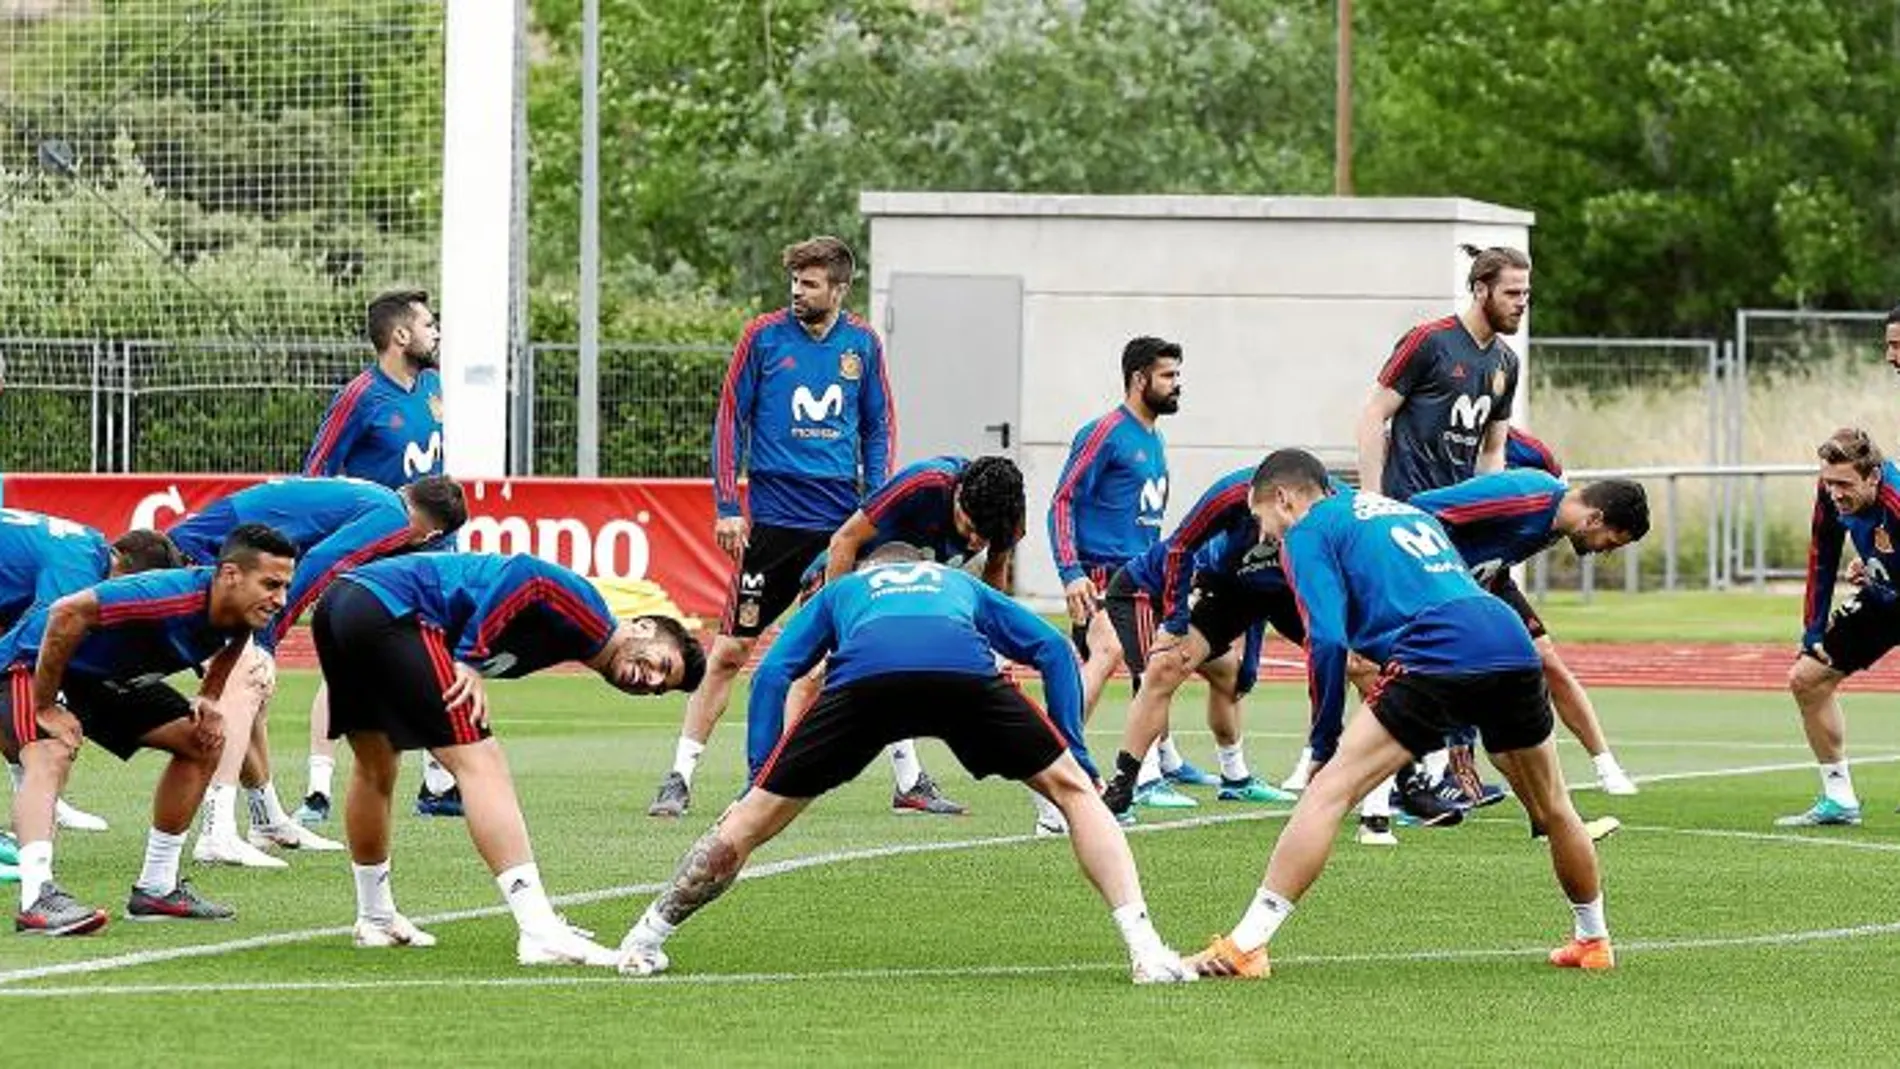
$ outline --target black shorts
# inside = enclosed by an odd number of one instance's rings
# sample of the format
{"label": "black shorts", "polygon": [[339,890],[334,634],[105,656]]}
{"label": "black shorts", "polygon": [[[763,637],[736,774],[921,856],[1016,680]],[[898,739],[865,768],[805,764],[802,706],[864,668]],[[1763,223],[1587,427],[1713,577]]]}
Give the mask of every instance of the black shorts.
{"label": "black shorts", "polygon": [[[63,685],[63,705],[79,719],[86,739],[127,761],[144,746],[144,736],[160,727],[191,715],[190,700],[160,679],[144,679],[122,683],[69,674]],[[32,695],[33,670],[18,666],[8,672],[0,689],[0,750],[11,761],[17,761],[21,746],[50,736],[37,725]]]}
{"label": "black shorts", "polygon": [[334,740],[358,732],[382,732],[396,750],[429,749],[474,743],[491,736],[487,727],[472,722],[465,709],[448,710],[443,695],[454,680],[453,664],[441,630],[420,620],[414,613],[395,618],[372,591],[348,579],[340,579],[331,584],[319,600],[312,620],[312,633],[322,673],[329,690],[330,721],[328,736]]}
{"label": "black shorts", "polygon": [[1278,633],[1295,643],[1302,643],[1306,635],[1294,593],[1288,588],[1269,594],[1251,589],[1239,582],[1220,575],[1196,576],[1190,611],[1190,625],[1208,641],[1212,658],[1221,656],[1256,623],[1264,620]]}
{"label": "black shorts", "polygon": [[979,778],[992,775],[1023,781],[1045,770],[1067,750],[1067,744],[1048,715],[1019,689],[1001,677],[945,673],[906,673],[871,677],[824,691],[814,705],[782,738],[758,776],[755,786],[782,797],[813,798],[854,779],[887,745],[910,737],[934,737],[943,740],[970,774]]}
{"label": "black shorts", "polygon": [[1131,580],[1124,569],[1117,570],[1107,584],[1103,610],[1107,613],[1121,647],[1124,662],[1133,678],[1138,682],[1144,670],[1158,623],[1150,595]]}
{"label": "black shorts", "polygon": [[1487,586],[1487,590],[1511,607],[1524,623],[1533,640],[1547,636],[1548,632],[1543,622],[1507,569],[1500,569]]}
{"label": "black shorts", "polygon": [[[1104,599],[1097,602],[1097,609],[1103,608],[1106,593],[1119,569],[1108,565],[1095,564],[1084,566],[1085,575],[1090,578],[1099,594],[1103,595]],[[1070,632],[1071,641],[1080,659],[1085,662],[1089,659],[1090,653],[1087,624],[1076,624],[1072,622]],[[1138,678],[1140,674],[1138,668],[1134,674]],[[1127,647],[1124,641],[1124,652]]]}
{"label": "black shorts", "polygon": [[799,597],[804,573],[816,555],[826,551],[832,533],[756,524],[749,531],[747,548],[731,582],[720,625],[720,634],[742,638],[757,638]]}
{"label": "black shorts", "polygon": [[1539,746],[1551,735],[1554,723],[1548,693],[1541,668],[1535,668],[1457,675],[1426,675],[1387,668],[1367,702],[1379,722],[1417,758],[1444,747],[1446,737],[1462,727],[1476,727],[1488,752],[1499,753]]}
{"label": "black shorts", "polygon": [[1877,598],[1864,598],[1857,592],[1833,610],[1820,643],[1832,667],[1843,674],[1852,674],[1870,667],[1900,642],[1900,601]]}

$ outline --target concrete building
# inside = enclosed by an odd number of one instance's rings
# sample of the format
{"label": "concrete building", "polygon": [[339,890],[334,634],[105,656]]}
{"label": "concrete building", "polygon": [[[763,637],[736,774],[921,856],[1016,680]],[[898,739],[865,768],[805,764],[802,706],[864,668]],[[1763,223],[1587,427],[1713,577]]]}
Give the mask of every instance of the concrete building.
{"label": "concrete building", "polygon": [[[1101,196],[864,192],[859,207],[870,221],[871,315],[886,337],[898,405],[900,459],[1007,451],[1023,466],[1029,490],[1029,532],[1019,557],[1018,593],[1038,605],[1054,605],[1060,595],[1043,526],[1049,499],[1075,430],[1120,402],[1119,352],[1130,336],[1153,333],[1185,346],[1182,411],[1161,421],[1170,459],[1169,527],[1213,479],[1283,444],[1311,448],[1333,463],[1353,461],[1353,423],[1394,343],[1411,325],[1463,306],[1467,265],[1458,244],[1529,246],[1531,213],[1466,199],[1197,196]],[[1512,346],[1525,355],[1529,321]]]}

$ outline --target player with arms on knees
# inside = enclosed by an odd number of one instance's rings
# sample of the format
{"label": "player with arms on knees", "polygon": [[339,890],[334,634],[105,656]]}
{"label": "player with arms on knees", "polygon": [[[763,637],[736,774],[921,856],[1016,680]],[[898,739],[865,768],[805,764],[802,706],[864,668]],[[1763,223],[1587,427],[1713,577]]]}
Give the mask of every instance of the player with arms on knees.
{"label": "player with arms on knees", "polygon": [[[1615,758],[1589,695],[1562,659],[1545,626],[1510,572],[1558,540],[1567,540],[1578,556],[1609,552],[1640,540],[1649,530],[1649,508],[1642,485],[1628,480],[1603,480],[1581,487],[1570,487],[1555,476],[1562,471],[1544,445],[1513,428],[1510,449],[1515,458],[1521,448],[1557,470],[1551,473],[1515,464],[1505,472],[1482,476],[1415,496],[1410,503],[1433,515],[1446,529],[1479,583],[1517,610],[1537,645],[1558,718],[1588,752],[1602,789],[1610,795],[1635,795],[1639,790]],[[1476,788],[1466,783],[1465,794]]]}
{"label": "player with arms on knees", "polygon": [[1174,694],[1192,675],[1199,674],[1209,682],[1208,722],[1215,739],[1221,771],[1217,800],[1278,803],[1292,798],[1258,780],[1246,768],[1238,699],[1255,681],[1262,628],[1268,623],[1297,643],[1304,637],[1297,612],[1273,554],[1254,552],[1259,542],[1247,503],[1252,467],[1222,476],[1205,491],[1171,533],[1117,571],[1107,586],[1106,611],[1114,626],[1129,669],[1139,681],[1128,723],[1146,725],[1137,744],[1131,733],[1104,798],[1119,816],[1136,803],[1180,809],[1197,803],[1176,791],[1156,796],[1164,781],[1154,762],[1131,755],[1149,752],[1156,730],[1165,731]]}
{"label": "player with arms on knees", "polygon": [[[1505,339],[1519,331],[1531,297],[1531,261],[1522,251],[1507,247],[1478,248],[1466,245],[1459,247],[1471,260],[1466,280],[1471,302],[1459,313],[1420,324],[1403,336],[1382,368],[1356,428],[1360,489],[1404,502],[1421,491],[1448,486],[1478,474],[1504,470],[1509,427],[1522,364]],[[1435,751],[1426,765],[1426,776],[1408,776],[1399,786],[1410,796],[1435,791],[1447,761],[1470,769],[1474,736],[1462,731],[1449,741],[1449,751]],[[1477,791],[1458,790],[1455,796],[1466,806],[1501,801],[1501,791],[1480,785]],[[1475,774],[1466,781],[1454,777],[1449,782],[1459,788],[1476,783]],[[1299,785],[1306,760],[1291,781]],[[1419,808],[1419,800],[1411,799],[1407,809]]]}
{"label": "player with arms on knees", "polygon": [[[895,455],[896,415],[882,341],[868,323],[844,309],[856,266],[851,250],[836,237],[819,236],[786,247],[781,258],[789,279],[790,305],[751,320],[735,347],[716,410],[712,449],[717,544],[737,566],[708,662],[707,680],[688,701],[672,769],[663,779],[648,812],[653,817],[676,817],[689,809],[691,780],[713,730],[726,711],[732,686],[759,637],[796,601],[807,564],[827,551],[834,534],[857,512],[866,495],[889,480]],[[906,742],[892,748],[895,812],[960,813],[964,808],[945,799]],[[742,470],[749,481],[743,502],[738,485]]]}
{"label": "player with arms on knees", "polygon": [[[1159,542],[1170,488],[1164,440],[1157,426],[1159,417],[1179,412],[1183,351],[1178,343],[1144,335],[1128,341],[1121,355],[1124,404],[1083,426],[1075,433],[1048,512],[1049,536],[1072,627],[1071,637],[1083,660],[1084,716],[1090,716],[1117,665],[1127,660],[1113,621],[1099,610],[1115,572]],[[1164,735],[1154,754],[1155,767],[1167,782],[1212,787],[1218,780],[1183,759],[1170,738]],[[1145,803],[1186,807],[1194,800],[1164,784],[1145,795]],[[1141,612],[1152,612],[1143,593],[1135,594]],[[1047,825],[1056,815],[1045,807],[1038,820]]]}
{"label": "player with arms on knees", "polygon": [[[347,476],[397,489],[423,477],[443,475],[443,404],[439,367],[440,330],[425,290],[397,289],[378,294],[367,304],[366,333],[377,360],[338,391],[322,421],[302,469],[305,476]],[[327,821],[335,757],[328,732],[328,692],[320,687],[312,704],[307,793],[295,819],[308,826]],[[461,800],[451,775],[425,755],[415,809],[420,816],[460,817]]]}
{"label": "player with arms on knees", "polygon": [[1258,892],[1237,926],[1189,961],[1205,976],[1260,978],[1269,975],[1268,942],[1326,866],[1340,821],[1358,798],[1463,724],[1473,726],[1537,826],[1546,829],[1554,870],[1574,915],[1574,938],[1549,956],[1555,966],[1607,969],[1615,962],[1605,921],[1595,849],[1569,799],[1552,737],[1553,720],[1537,652],[1516,613],[1475,584],[1443,529],[1420,510],[1376,494],[1329,491],[1324,465],[1303,450],[1271,453],[1256,474],[1251,497],[1263,539],[1282,542],[1282,563],[1307,625],[1310,688],[1317,722],[1339,722],[1343,711],[1346,656],[1355,649],[1385,666],[1368,710],[1347,724],[1337,752],[1314,776],[1277,841]]}
{"label": "player with arms on knees", "polygon": [[[155,569],[180,567],[183,563],[175,546],[163,534],[147,529],[133,529],[109,544],[100,532],[74,521],[20,509],[0,508],[0,634],[4,634],[29,610],[108,579]],[[109,826],[103,818],[72,806],[62,797],[55,801],[55,823],[61,829],[104,832]],[[17,762],[9,761],[8,769],[13,791],[19,792],[25,771]]]}
{"label": "player with arms on knees", "polygon": [[[1900,466],[1885,458],[1866,430],[1842,427],[1816,450],[1821,464],[1813,515],[1801,650],[1789,672],[1789,686],[1800,713],[1807,740],[1819,766],[1822,794],[1807,811],[1777,819],[1780,826],[1833,826],[1861,824],[1861,803],[1853,784],[1846,752],[1844,716],[1836,693],[1847,676],[1871,667],[1900,641],[1900,552]],[[1851,540],[1859,558],[1847,573],[1855,591],[1837,608],[1832,603],[1845,538]]]}
{"label": "player with arms on knees", "polygon": [[[1111,909],[1127,945],[1135,982],[1170,982],[1189,978],[1178,956],[1164,945],[1148,919],[1134,863],[1122,833],[1096,794],[1081,730],[1081,685],[1073,654],[1061,635],[1035,615],[961,571],[919,560],[915,548],[892,542],[872,553],[864,570],[826,585],[793,619],[756,672],[750,699],[747,743],[754,784],[684,856],[670,886],[645,912],[621,943],[622,972],[646,975],[669,967],[663,944],[679,925],[730,887],[753,851],[779,834],[816,798],[853,779],[892,739],[920,736],[941,737],[973,776],[998,775],[1024,782],[1063,810],[1078,862]],[[781,736],[786,694],[792,682],[828,656],[830,664],[818,702]],[[1052,712],[1047,714],[997,671],[997,655],[1038,668]]]}
{"label": "player with arms on knees", "polygon": [[[105,912],[82,904],[53,883],[53,801],[65,784],[81,744],[89,738],[127,762],[142,748],[171,754],[155,789],[143,867],[128,899],[124,915],[133,920],[223,920],[235,915],[229,908],[200,898],[177,874],[184,838],[217,764],[224,737],[215,702],[251,634],[284,608],[296,551],[281,535],[262,525],[244,525],[230,532],[214,567],[160,570],[111,579],[30,611],[0,643],[6,685],[0,688],[0,751],[25,766],[24,782],[14,801],[14,826],[19,834],[22,906],[15,931],[54,935],[88,934],[106,924]],[[209,662],[199,698],[188,699],[164,682],[165,677]]]}
{"label": "player with arms on knees", "polygon": [[[293,477],[271,480],[217,500],[173,527],[169,533],[189,562],[210,563],[230,531],[245,523],[264,523],[285,536],[297,548],[298,558],[285,610],[248,645],[218,704],[229,740],[207,795],[202,831],[193,847],[194,861],[266,868],[286,868],[284,861],[264,852],[265,847],[339,852],[343,845],[315,834],[284,811],[272,782],[267,719],[276,680],[275,651],[282,638],[337,575],[372,560],[424,546],[458,529],[467,518],[462,488],[448,477],[430,474],[396,490],[358,479]],[[235,808],[239,784],[245,786],[251,823],[248,839],[237,836]],[[327,788],[305,806],[329,808]]]}
{"label": "player with arms on knees", "polygon": [[348,740],[355,760],[344,816],[358,899],[354,938],[357,947],[427,947],[436,941],[397,911],[390,882],[390,819],[399,751],[427,748],[455,775],[463,790],[468,832],[518,923],[517,960],[522,964],[614,964],[617,956],[558,919],[542,884],[507,762],[490,730],[486,678],[518,678],[566,661],[580,661],[624,693],[650,695],[695,687],[704,673],[704,652],[677,621],[656,615],[616,622],[596,587],[566,568],[525,555],[414,553],[365,564],[335,580],[318,600],[312,631],[323,674],[337,700],[329,731]]}

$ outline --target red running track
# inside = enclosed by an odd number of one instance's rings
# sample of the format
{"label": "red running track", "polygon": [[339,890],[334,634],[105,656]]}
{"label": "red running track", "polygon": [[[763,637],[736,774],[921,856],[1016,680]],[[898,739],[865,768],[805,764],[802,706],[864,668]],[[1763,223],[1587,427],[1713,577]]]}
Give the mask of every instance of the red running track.
{"label": "red running track", "polygon": [[[1785,687],[1786,674],[1794,656],[1792,645],[1751,643],[1707,644],[1657,642],[1653,643],[1594,643],[1558,644],[1564,659],[1587,687],[1669,687],[1699,689],[1779,690]],[[1261,679],[1295,682],[1304,679],[1302,650],[1276,638],[1268,642]],[[1844,688],[1852,692],[1900,692],[1900,663],[1889,660],[1851,678]],[[286,637],[279,650],[279,665],[288,668],[314,668],[316,661],[307,628],[299,626]],[[755,651],[755,657],[765,649],[763,642]]]}

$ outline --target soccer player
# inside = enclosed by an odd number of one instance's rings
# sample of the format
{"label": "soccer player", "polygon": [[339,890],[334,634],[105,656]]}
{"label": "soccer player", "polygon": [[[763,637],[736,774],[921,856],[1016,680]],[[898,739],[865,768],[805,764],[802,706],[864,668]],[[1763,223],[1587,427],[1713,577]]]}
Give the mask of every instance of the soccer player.
{"label": "soccer player", "polygon": [[[1166,724],[1175,691],[1192,675],[1199,673],[1210,683],[1208,715],[1221,768],[1217,800],[1278,803],[1293,798],[1253,778],[1246,767],[1238,704],[1240,692],[1251,687],[1258,660],[1257,634],[1266,622],[1297,643],[1304,637],[1295,606],[1273,555],[1253,552],[1259,542],[1247,500],[1253,469],[1247,468],[1216,479],[1168,536],[1121,567],[1107,585],[1106,614],[1111,619],[1130,672],[1138,681],[1129,721]],[[1173,791],[1160,794],[1166,781],[1150,762],[1129,760],[1134,776],[1119,771],[1105,795],[1111,810],[1121,815],[1134,803],[1181,809],[1197,803]],[[1253,663],[1233,652],[1234,640],[1242,638]]]}
{"label": "soccer player", "polygon": [[[1896,541],[1900,536],[1900,467],[1886,457],[1864,429],[1843,427],[1817,448],[1821,466],[1813,515],[1801,650],[1789,672],[1789,686],[1802,717],[1807,741],[1819,764],[1822,794],[1806,812],[1776,819],[1780,826],[1836,826],[1861,824],[1861,804],[1853,786],[1845,745],[1845,720],[1836,693],[1843,679],[1876,663],[1900,641],[1900,597],[1894,580],[1900,573]],[[1848,573],[1855,592],[1830,613],[1844,537],[1851,539],[1859,559]]]}
{"label": "soccer player", "polygon": [[[147,529],[131,530],[109,544],[100,532],[70,520],[17,509],[0,508],[0,636],[34,605],[45,604],[112,577],[183,564],[176,549],[165,536]],[[63,797],[55,800],[56,826],[68,830],[105,831],[109,827],[103,818],[70,805]],[[13,790],[18,793],[25,770],[11,759],[7,764]]]}
{"label": "soccer player", "polygon": [[[972,775],[1014,778],[1051,799],[1065,813],[1078,863],[1109,905],[1128,947],[1136,983],[1188,980],[1180,958],[1165,946],[1149,921],[1133,860],[1120,830],[1095,793],[1081,728],[1081,687],[1075,660],[1063,637],[1040,618],[961,571],[922,561],[912,548],[893,542],[873,553],[865,570],[828,584],[792,619],[755,674],[749,705],[748,751],[754,784],[684,856],[670,887],[644,913],[621,943],[622,971],[646,976],[669,967],[663,944],[679,925],[730,887],[752,852],[784,830],[813,799],[853,779],[890,740],[925,735],[942,738]],[[820,700],[781,737],[785,701],[790,684],[828,656],[830,665]],[[1040,670],[1052,714],[1045,713],[997,670],[997,654]]]}
{"label": "soccer player", "polygon": [[[32,610],[0,642],[0,663],[8,674],[0,695],[0,750],[26,767],[25,779],[14,801],[14,826],[20,838],[21,904],[15,931],[54,935],[89,934],[107,923],[104,911],[83,905],[52,882],[53,798],[63,788],[80,745],[89,738],[125,761],[143,747],[171,754],[155,790],[144,864],[124,909],[129,920],[229,919],[234,911],[199,897],[177,874],[184,838],[218,761],[224,734],[215,703],[249,636],[285,607],[296,549],[278,533],[260,525],[243,525],[231,532],[214,567],[172,569],[114,578]],[[209,663],[199,698],[189,700],[164,682],[165,675]]]}
{"label": "soccer player", "polygon": [[[865,494],[889,480],[895,453],[895,411],[881,339],[866,321],[843,310],[856,265],[851,250],[836,237],[819,236],[791,245],[781,255],[790,283],[790,306],[751,320],[737,343],[723,384],[711,439],[717,545],[738,565],[708,661],[707,681],[689,698],[672,770],[663,779],[649,813],[673,817],[690,807],[690,781],[712,731],[726,710],[731,688],[759,637],[796,599],[807,564],[827,551],[833,534],[858,510]],[[894,811],[955,814],[965,809],[943,797],[906,742],[893,748]],[[746,499],[738,491],[742,466],[749,479]]]}
{"label": "soccer player", "polygon": [[1649,530],[1648,502],[1642,485],[1628,480],[1604,480],[1574,489],[1553,476],[1532,468],[1516,468],[1415,495],[1411,503],[1440,520],[1481,586],[1505,601],[1519,614],[1537,646],[1559,719],[1589,753],[1602,790],[1611,795],[1635,795],[1639,790],[1614,756],[1588,693],[1564,663],[1538,614],[1509,572],[1559,539],[1567,539],[1578,556],[1612,551],[1640,540]]}
{"label": "soccer player", "polygon": [[[334,397],[304,463],[304,476],[351,476],[394,489],[426,476],[440,476],[443,471],[443,407],[439,369],[440,331],[426,291],[399,289],[378,294],[367,305],[366,330],[378,359],[348,383]],[[335,760],[327,731],[328,694],[321,687],[312,702],[307,798],[296,814],[299,823],[316,824],[326,820]],[[460,817],[461,799],[448,772],[425,755],[416,805],[418,815]]]}
{"label": "soccer player", "polygon": [[[247,647],[218,706],[229,739],[208,793],[202,830],[193,848],[194,861],[282,869],[286,863],[262,850],[266,847],[340,852],[342,845],[311,832],[284,811],[270,776],[267,713],[275,687],[275,649],[286,633],[337,575],[359,564],[423,546],[458,529],[467,518],[462,488],[448,477],[431,474],[396,490],[358,479],[293,477],[271,480],[213,502],[172,528],[169,535],[191,563],[209,564],[232,529],[246,523],[264,523],[282,534],[297,548],[298,560],[284,612]],[[251,823],[248,840],[237,835],[235,808],[239,784],[245,786]],[[305,805],[329,809],[328,788]]]}
{"label": "soccer player", "polygon": [[353,942],[359,947],[431,946],[436,940],[397,912],[390,883],[390,818],[399,751],[429,747],[462,784],[469,835],[518,922],[517,959],[521,964],[614,964],[618,958],[557,918],[541,881],[505,757],[490,732],[485,678],[517,678],[566,661],[580,661],[622,692],[644,696],[695,687],[704,673],[704,654],[678,621],[652,615],[616,622],[595,586],[568,569],[525,555],[414,553],[370,563],[343,574],[320,597],[312,626],[319,662],[336,700],[329,731],[348,740],[356,761],[344,811],[358,903]]}
{"label": "soccer player", "polygon": [[[1146,335],[1129,340],[1121,355],[1124,404],[1078,429],[1051,500],[1047,523],[1056,567],[1064,589],[1073,642],[1083,661],[1084,717],[1091,715],[1117,665],[1127,659],[1111,620],[1100,611],[1109,582],[1118,569],[1157,543],[1170,490],[1164,440],[1157,427],[1159,417],[1176,413],[1180,405],[1183,350],[1178,343]],[[1213,787],[1216,778],[1185,761],[1165,734],[1154,758],[1167,782]],[[1145,796],[1149,804],[1191,806],[1194,800],[1165,784]],[[1045,809],[1039,820],[1050,821],[1055,814]]]}
{"label": "soccer player", "polygon": [[1307,626],[1310,684],[1317,722],[1338,722],[1342,716],[1347,652],[1356,648],[1385,667],[1368,711],[1348,723],[1338,751],[1312,779],[1273,849],[1259,892],[1237,925],[1189,961],[1205,976],[1265,978],[1269,972],[1267,943],[1326,865],[1340,820],[1367,791],[1440,742],[1454,725],[1476,725],[1492,758],[1529,811],[1534,825],[1546,829],[1554,870],[1574,913],[1574,938],[1549,956],[1555,966],[1607,969],[1615,962],[1605,920],[1595,850],[1569,798],[1551,735],[1553,721],[1538,654],[1516,613],[1475,584],[1441,526],[1417,509],[1374,493],[1329,492],[1326,470],[1316,457],[1297,449],[1271,453],[1256,474],[1250,498],[1264,539],[1281,542],[1283,563]]}
{"label": "soccer player", "polygon": [[[1518,331],[1531,296],[1531,262],[1523,252],[1509,247],[1478,248],[1467,245],[1460,247],[1472,260],[1466,280],[1472,300],[1460,313],[1414,326],[1400,341],[1382,369],[1356,429],[1361,489],[1404,501],[1420,491],[1447,486],[1483,472],[1502,470],[1521,361],[1504,339]],[[1472,736],[1464,732],[1452,739],[1450,753],[1433,753],[1426,777],[1408,777],[1403,787],[1409,794],[1434,789],[1428,779],[1439,779],[1445,759],[1471,767]],[[1463,790],[1468,785],[1454,777],[1449,781],[1466,805],[1488,804],[1503,797],[1496,789]]]}

